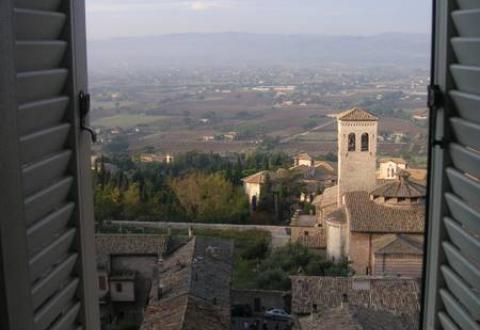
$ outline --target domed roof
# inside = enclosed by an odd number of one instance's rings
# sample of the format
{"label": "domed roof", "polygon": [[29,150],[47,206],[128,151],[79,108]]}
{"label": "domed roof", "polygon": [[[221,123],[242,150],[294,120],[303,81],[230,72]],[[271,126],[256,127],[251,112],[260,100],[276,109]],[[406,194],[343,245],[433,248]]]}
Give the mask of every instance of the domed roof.
{"label": "domed roof", "polygon": [[424,185],[410,181],[409,178],[410,174],[406,171],[400,171],[398,175],[400,180],[383,184],[372,191],[371,194],[375,197],[398,198],[421,198],[426,196],[426,188]]}

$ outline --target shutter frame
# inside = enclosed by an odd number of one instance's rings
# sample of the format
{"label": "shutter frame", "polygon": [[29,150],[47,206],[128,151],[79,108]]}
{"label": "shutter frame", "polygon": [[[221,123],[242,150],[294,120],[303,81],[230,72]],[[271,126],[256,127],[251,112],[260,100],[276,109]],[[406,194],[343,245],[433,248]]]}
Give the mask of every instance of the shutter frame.
{"label": "shutter frame", "polygon": [[475,12],[480,12],[479,2],[466,0],[434,0],[431,83],[440,89],[442,96],[442,103],[431,106],[430,127],[431,138],[430,151],[429,191],[427,223],[422,322],[423,329],[449,328],[480,329],[480,316],[477,310],[480,303],[477,281],[480,277],[478,258],[480,240],[472,234],[479,228],[478,205],[480,198],[480,184],[470,177],[479,175],[480,161],[478,139],[479,130],[478,111],[480,93],[474,77],[480,69],[476,59],[465,53],[464,43],[467,36],[471,38],[466,41],[477,48],[479,40],[472,37],[472,29],[479,31],[468,12],[476,7]]}
{"label": "shutter frame", "polygon": [[30,287],[24,284],[29,283],[28,256],[25,224],[18,219],[24,219],[22,181],[20,158],[19,124],[16,112],[11,110],[17,109],[16,93],[15,89],[16,79],[14,52],[15,38],[13,20],[13,1],[0,1],[0,63],[2,74],[0,74],[0,149],[0,182],[2,182],[2,198],[0,198],[0,329],[33,329],[33,314],[31,301],[24,298],[29,296]]}
{"label": "shutter frame", "polygon": [[[90,166],[90,136],[82,132],[80,125],[78,95],[81,90],[87,91],[86,40],[84,0],[6,0],[0,2],[0,62],[2,74],[0,79],[0,177],[2,196],[0,200],[0,328],[9,330],[40,329],[99,329],[99,309],[97,297],[93,207]],[[46,23],[33,30],[31,26],[41,21]],[[56,243],[60,247],[50,250]]]}

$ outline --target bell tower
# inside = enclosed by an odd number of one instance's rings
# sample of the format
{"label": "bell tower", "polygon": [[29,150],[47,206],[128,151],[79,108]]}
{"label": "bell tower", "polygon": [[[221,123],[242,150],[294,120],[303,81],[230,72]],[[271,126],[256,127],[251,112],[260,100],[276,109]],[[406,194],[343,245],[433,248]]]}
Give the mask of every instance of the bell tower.
{"label": "bell tower", "polygon": [[355,191],[371,191],[376,186],[376,156],[377,148],[378,118],[363,109],[358,108],[354,108],[344,112],[337,116],[338,138],[338,195],[337,202],[339,206],[342,204],[342,197],[345,193]]}

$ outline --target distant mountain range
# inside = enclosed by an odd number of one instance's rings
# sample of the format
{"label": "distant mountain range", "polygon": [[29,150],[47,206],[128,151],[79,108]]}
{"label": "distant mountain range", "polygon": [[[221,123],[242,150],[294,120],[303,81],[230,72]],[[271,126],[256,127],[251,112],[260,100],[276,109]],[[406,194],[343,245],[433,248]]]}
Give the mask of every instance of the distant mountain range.
{"label": "distant mountain range", "polygon": [[89,63],[91,69],[123,66],[143,68],[186,66],[238,66],[249,65],[256,66],[275,65],[308,66],[336,64],[369,66],[374,65],[389,65],[413,68],[428,68],[430,41],[429,34],[388,33],[370,36],[334,36],[312,35],[288,35],[237,33],[221,33],[201,34],[189,33],[142,37],[133,37],[91,41],[88,43]]}

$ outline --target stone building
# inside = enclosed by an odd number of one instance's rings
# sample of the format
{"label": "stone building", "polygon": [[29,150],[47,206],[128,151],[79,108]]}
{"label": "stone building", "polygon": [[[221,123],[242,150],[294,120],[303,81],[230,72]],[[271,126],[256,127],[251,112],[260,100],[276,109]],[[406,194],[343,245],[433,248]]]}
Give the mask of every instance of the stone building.
{"label": "stone building", "polygon": [[[322,232],[325,238],[327,255],[334,260],[345,257],[352,261],[352,267],[357,274],[408,276],[421,276],[422,263],[425,202],[426,191],[425,186],[410,179],[410,174],[399,166],[394,171],[395,178],[391,180],[377,180],[376,157],[377,118],[362,109],[355,108],[338,115],[338,184],[327,188],[314,201],[317,219],[314,227]],[[387,161],[387,175],[389,166]]]}
{"label": "stone building", "polygon": [[377,146],[378,124],[378,118],[359,108],[354,108],[337,115],[338,139],[338,183],[337,200],[340,205],[343,194],[353,191],[370,191],[375,187],[376,181],[376,158]]}
{"label": "stone building", "polygon": [[294,158],[295,165],[287,170],[282,168],[275,171],[261,171],[242,179],[246,195],[247,194],[252,210],[255,210],[263,187],[268,179],[274,185],[282,180],[285,176],[289,176],[295,178],[295,182],[300,186],[300,195],[297,197],[300,202],[305,202],[309,203],[313,202],[314,198],[327,187],[334,185],[337,181],[337,167],[335,163],[324,161],[315,161],[309,154],[300,154]]}
{"label": "stone building", "polygon": [[166,254],[168,238],[162,235],[128,234],[96,234],[97,265],[97,283],[102,324],[111,324],[114,319],[118,322],[122,321],[140,324],[143,318],[143,310],[147,303],[149,294],[158,260]]}
{"label": "stone building", "polygon": [[292,218],[289,226],[290,232],[290,238],[292,242],[297,242],[307,247],[317,249],[322,249],[326,248],[326,243],[324,230],[317,224],[316,217],[315,215],[295,214]]}
{"label": "stone building", "polygon": [[230,287],[233,265],[233,242],[229,241],[213,239],[202,239],[194,237],[166,259],[158,264],[157,275],[150,292],[148,305],[145,310],[144,320],[141,326],[141,330],[158,330],[162,329],[175,330],[192,330],[196,329],[213,330],[229,329],[231,321],[230,314]]}
{"label": "stone building", "polygon": [[407,162],[401,158],[396,158],[391,157],[387,158],[383,158],[379,160],[379,167],[377,175],[377,179],[382,180],[393,180],[398,179],[398,173],[402,170],[406,170],[407,166]]}
{"label": "stone building", "polygon": [[421,295],[420,284],[418,280],[410,278],[378,277],[367,276],[351,277],[330,277],[292,276],[292,312],[300,316],[299,320],[303,330],[318,329],[385,329],[418,329]]}

